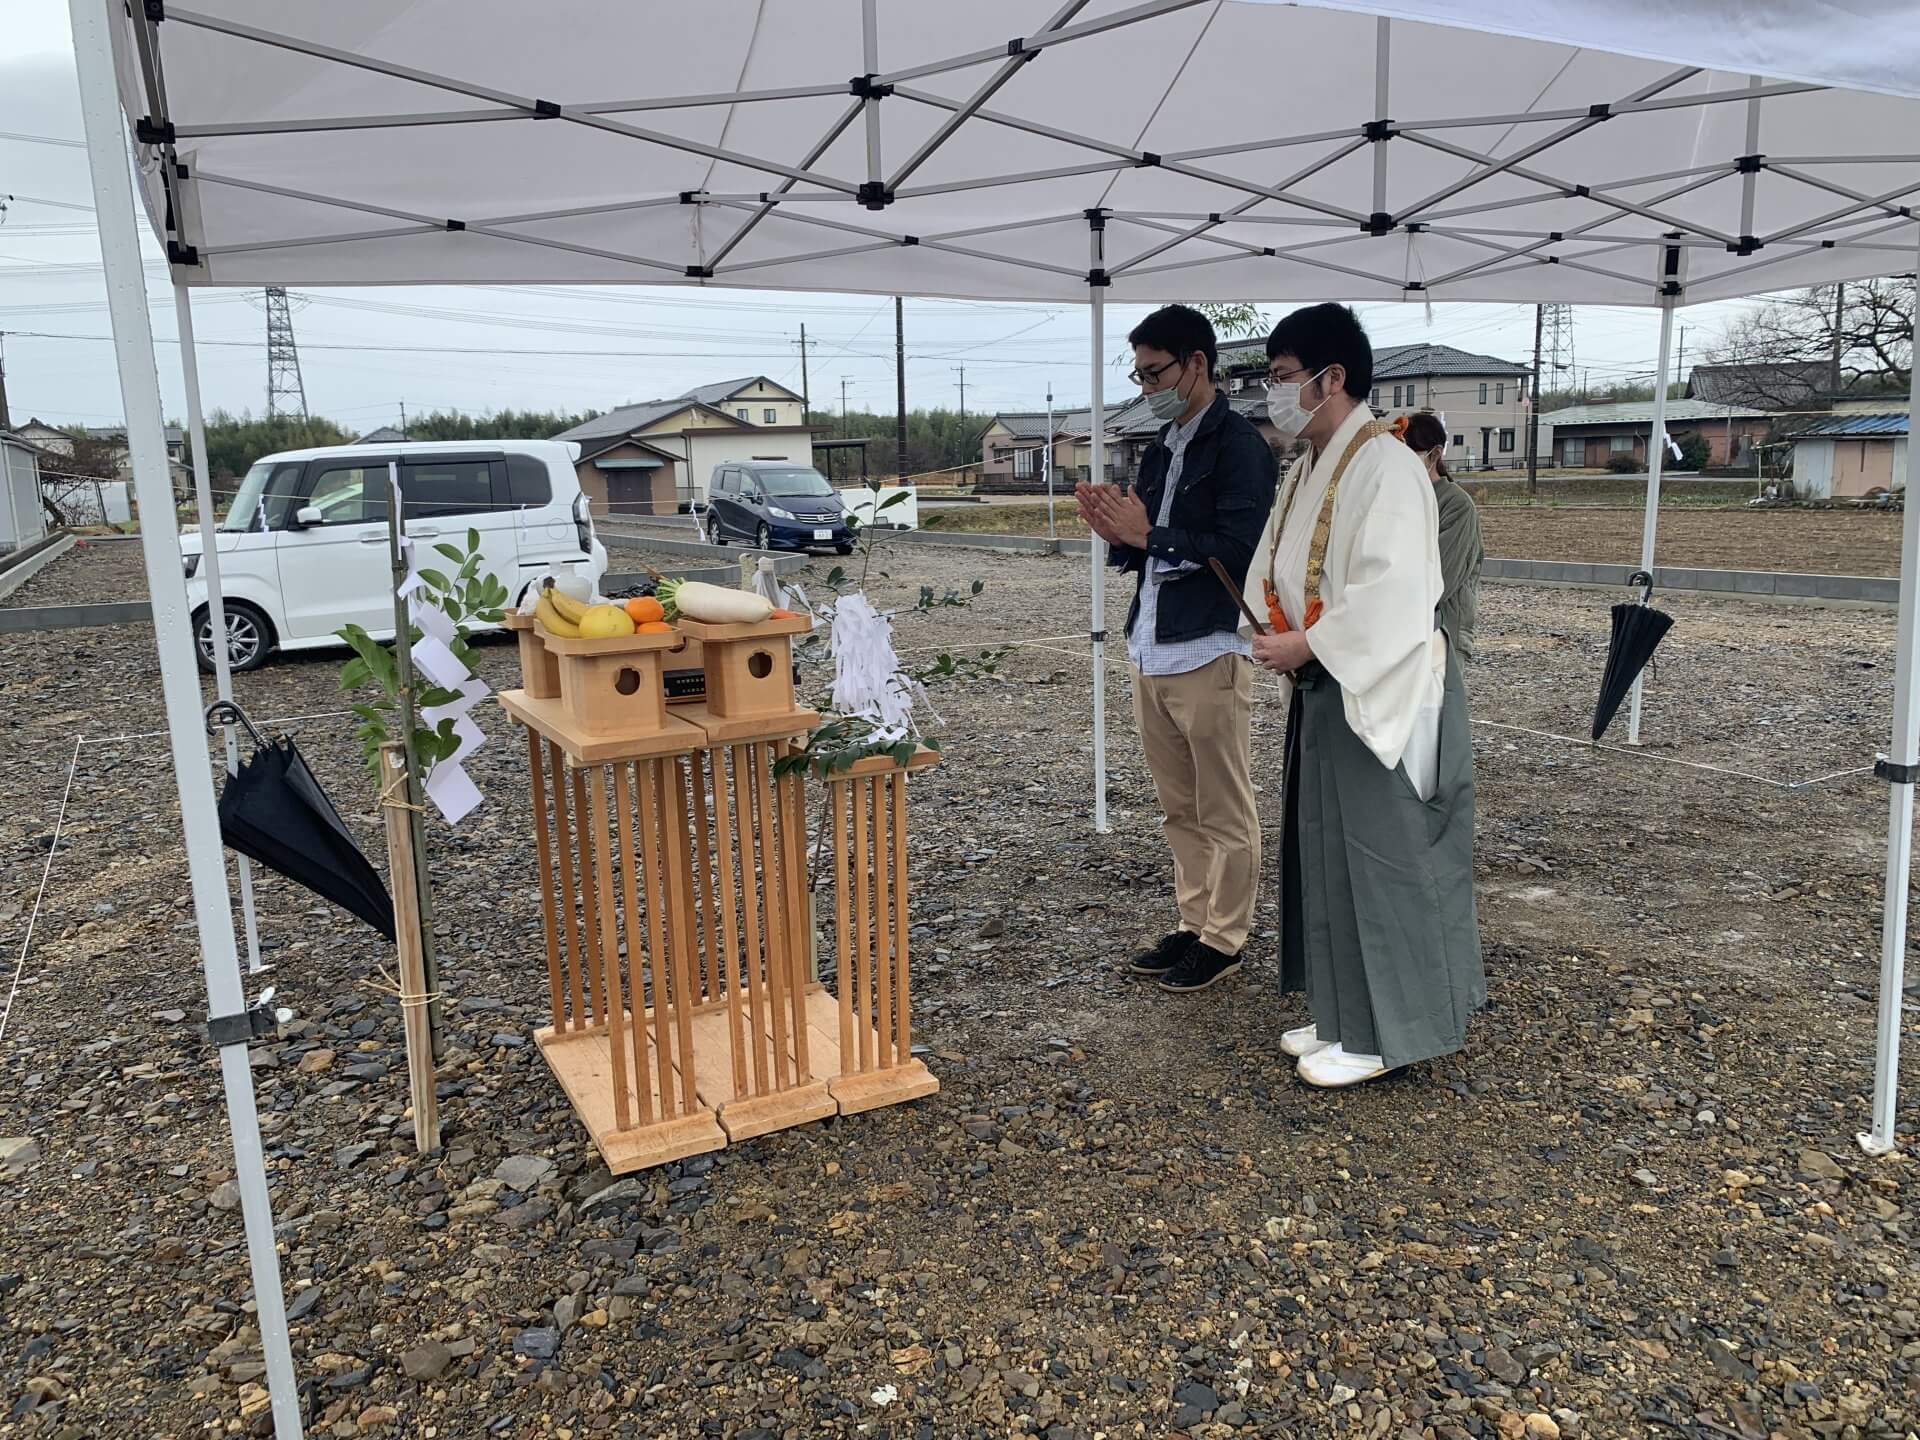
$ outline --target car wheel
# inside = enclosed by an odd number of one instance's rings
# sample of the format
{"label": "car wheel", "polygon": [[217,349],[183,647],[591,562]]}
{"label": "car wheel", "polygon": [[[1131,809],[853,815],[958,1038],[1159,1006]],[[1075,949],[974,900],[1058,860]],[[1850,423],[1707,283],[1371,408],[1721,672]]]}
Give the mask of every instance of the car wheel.
{"label": "car wheel", "polygon": [[717,546],[724,547],[727,543],[725,532],[718,516],[709,511],[704,527],[706,534],[707,543]]}
{"label": "car wheel", "polygon": [[837,553],[842,556],[848,556],[852,554],[854,547],[849,543],[844,545],[837,545],[835,548]]}
{"label": "car wheel", "polygon": [[769,526],[763,521],[758,527],[756,533],[756,543],[758,548],[762,550],[771,550],[771,534]]}
{"label": "car wheel", "polygon": [[[227,625],[227,655],[230,670],[234,672],[252,671],[264,664],[273,647],[272,628],[262,612],[245,602],[227,601],[224,606]],[[213,630],[209,608],[203,607],[194,614],[194,627],[196,658],[202,671],[214,674],[216,670]]]}

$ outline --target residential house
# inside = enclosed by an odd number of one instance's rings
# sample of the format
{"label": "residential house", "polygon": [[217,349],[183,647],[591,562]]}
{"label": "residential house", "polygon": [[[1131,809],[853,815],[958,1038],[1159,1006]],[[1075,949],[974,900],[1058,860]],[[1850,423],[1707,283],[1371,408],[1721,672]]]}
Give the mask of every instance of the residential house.
{"label": "residential house", "polygon": [[[1604,469],[1618,457],[1630,456],[1638,467],[1646,465],[1655,402],[1650,400],[1569,406],[1540,416],[1541,463],[1576,469]],[[1681,398],[1668,400],[1665,415],[1667,433],[1676,443],[1685,445],[1688,436],[1697,434],[1708,443],[1708,467],[1729,467],[1752,463],[1753,447],[1772,439],[1779,417],[1754,407]]]}
{"label": "residential house", "polygon": [[[68,431],[31,418],[25,425],[16,428],[13,434],[42,450],[48,461],[42,469],[57,471],[57,459],[73,457],[75,435]],[[187,458],[186,435],[181,427],[170,425],[165,428],[165,441],[172,484],[177,494],[192,494],[192,480]],[[116,479],[129,482],[133,479],[125,427],[86,427],[79,432],[85,439],[108,444],[115,448]]]}
{"label": "residential house", "polygon": [[1838,414],[1816,420],[1786,437],[1793,441],[1793,483],[1795,493],[1802,499],[1847,499],[1903,490],[1906,482],[1909,426],[1906,411]]}
{"label": "residential house", "polygon": [[[982,434],[982,490],[1034,494],[1045,489],[1048,412],[999,412]],[[1107,481],[1130,484],[1137,475],[1143,454],[1164,428],[1142,396],[1135,395],[1123,403],[1106,406],[1103,465]],[[1053,464],[1056,489],[1071,486],[1091,474],[1091,410],[1083,408],[1052,413]],[[1230,405],[1239,413],[1249,418],[1276,449],[1283,448],[1267,422],[1264,393],[1229,394]]]}
{"label": "residential house", "polygon": [[1764,411],[1821,410],[1827,408],[1830,394],[1828,365],[1820,362],[1795,363],[1706,364],[1693,366],[1688,378],[1685,397],[1711,404]]}
{"label": "residential house", "polygon": [[352,443],[356,445],[392,445],[406,442],[407,436],[395,426],[382,426],[356,438]]}
{"label": "residential house", "polygon": [[[553,436],[581,446],[576,466],[582,489],[598,515],[676,513],[704,502],[709,477],[715,464],[748,460],[780,460],[803,466],[812,464],[813,431],[799,420],[801,398],[761,376],[692,390],[681,396],[622,407]],[[711,396],[731,407],[727,410],[701,396]]]}
{"label": "residential house", "polygon": [[[1390,419],[1428,409],[1443,417],[1450,437],[1446,454],[1449,465],[1460,470],[1525,464],[1531,372],[1529,366],[1440,344],[1421,344],[1376,346],[1370,403],[1377,416]],[[1230,395],[1259,394],[1267,363],[1263,340],[1256,345],[1236,345],[1221,354],[1221,371]]]}

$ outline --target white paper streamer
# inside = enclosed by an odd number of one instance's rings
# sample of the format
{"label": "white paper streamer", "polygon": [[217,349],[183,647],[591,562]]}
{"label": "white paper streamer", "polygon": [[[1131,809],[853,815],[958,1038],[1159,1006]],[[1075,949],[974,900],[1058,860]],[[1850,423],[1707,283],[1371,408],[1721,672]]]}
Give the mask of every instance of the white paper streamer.
{"label": "white paper streamer", "polygon": [[844,595],[835,603],[831,647],[836,669],[831,701],[836,713],[863,717],[873,724],[873,738],[885,742],[899,741],[913,729],[912,710],[921,688],[901,672],[900,663],[893,647],[890,619],[876,610],[863,594]]}
{"label": "white paper streamer", "polygon": [[481,793],[462,765],[453,761],[444,761],[434,766],[425,784],[425,793],[450,824],[456,824],[481,802]]}

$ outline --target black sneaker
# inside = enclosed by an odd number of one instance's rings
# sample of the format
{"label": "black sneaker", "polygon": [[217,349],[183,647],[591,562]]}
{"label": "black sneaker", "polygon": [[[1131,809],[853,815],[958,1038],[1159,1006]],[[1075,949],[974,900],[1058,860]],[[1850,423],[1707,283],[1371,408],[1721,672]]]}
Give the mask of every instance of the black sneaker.
{"label": "black sneaker", "polygon": [[1159,981],[1160,988],[1173,993],[1193,993],[1202,991],[1239,971],[1242,963],[1240,954],[1227,955],[1197,940],[1188,950],[1182,961],[1174,970]]}
{"label": "black sneaker", "polygon": [[1153,947],[1133,957],[1128,966],[1129,973],[1154,978],[1163,977],[1176,969],[1192,947],[1198,944],[1198,937],[1191,932],[1180,930],[1166,936]]}

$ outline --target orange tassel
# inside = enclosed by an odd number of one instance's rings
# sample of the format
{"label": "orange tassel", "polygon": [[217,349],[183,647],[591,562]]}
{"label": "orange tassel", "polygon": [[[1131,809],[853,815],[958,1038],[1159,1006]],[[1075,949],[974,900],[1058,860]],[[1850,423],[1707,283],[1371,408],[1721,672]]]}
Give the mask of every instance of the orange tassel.
{"label": "orange tassel", "polygon": [[[1293,629],[1286,618],[1275,588],[1270,580],[1263,580],[1264,597],[1271,628],[1276,633],[1285,633]],[[1309,629],[1318,621],[1323,611],[1323,602],[1317,597],[1307,607],[1304,629]]]}

